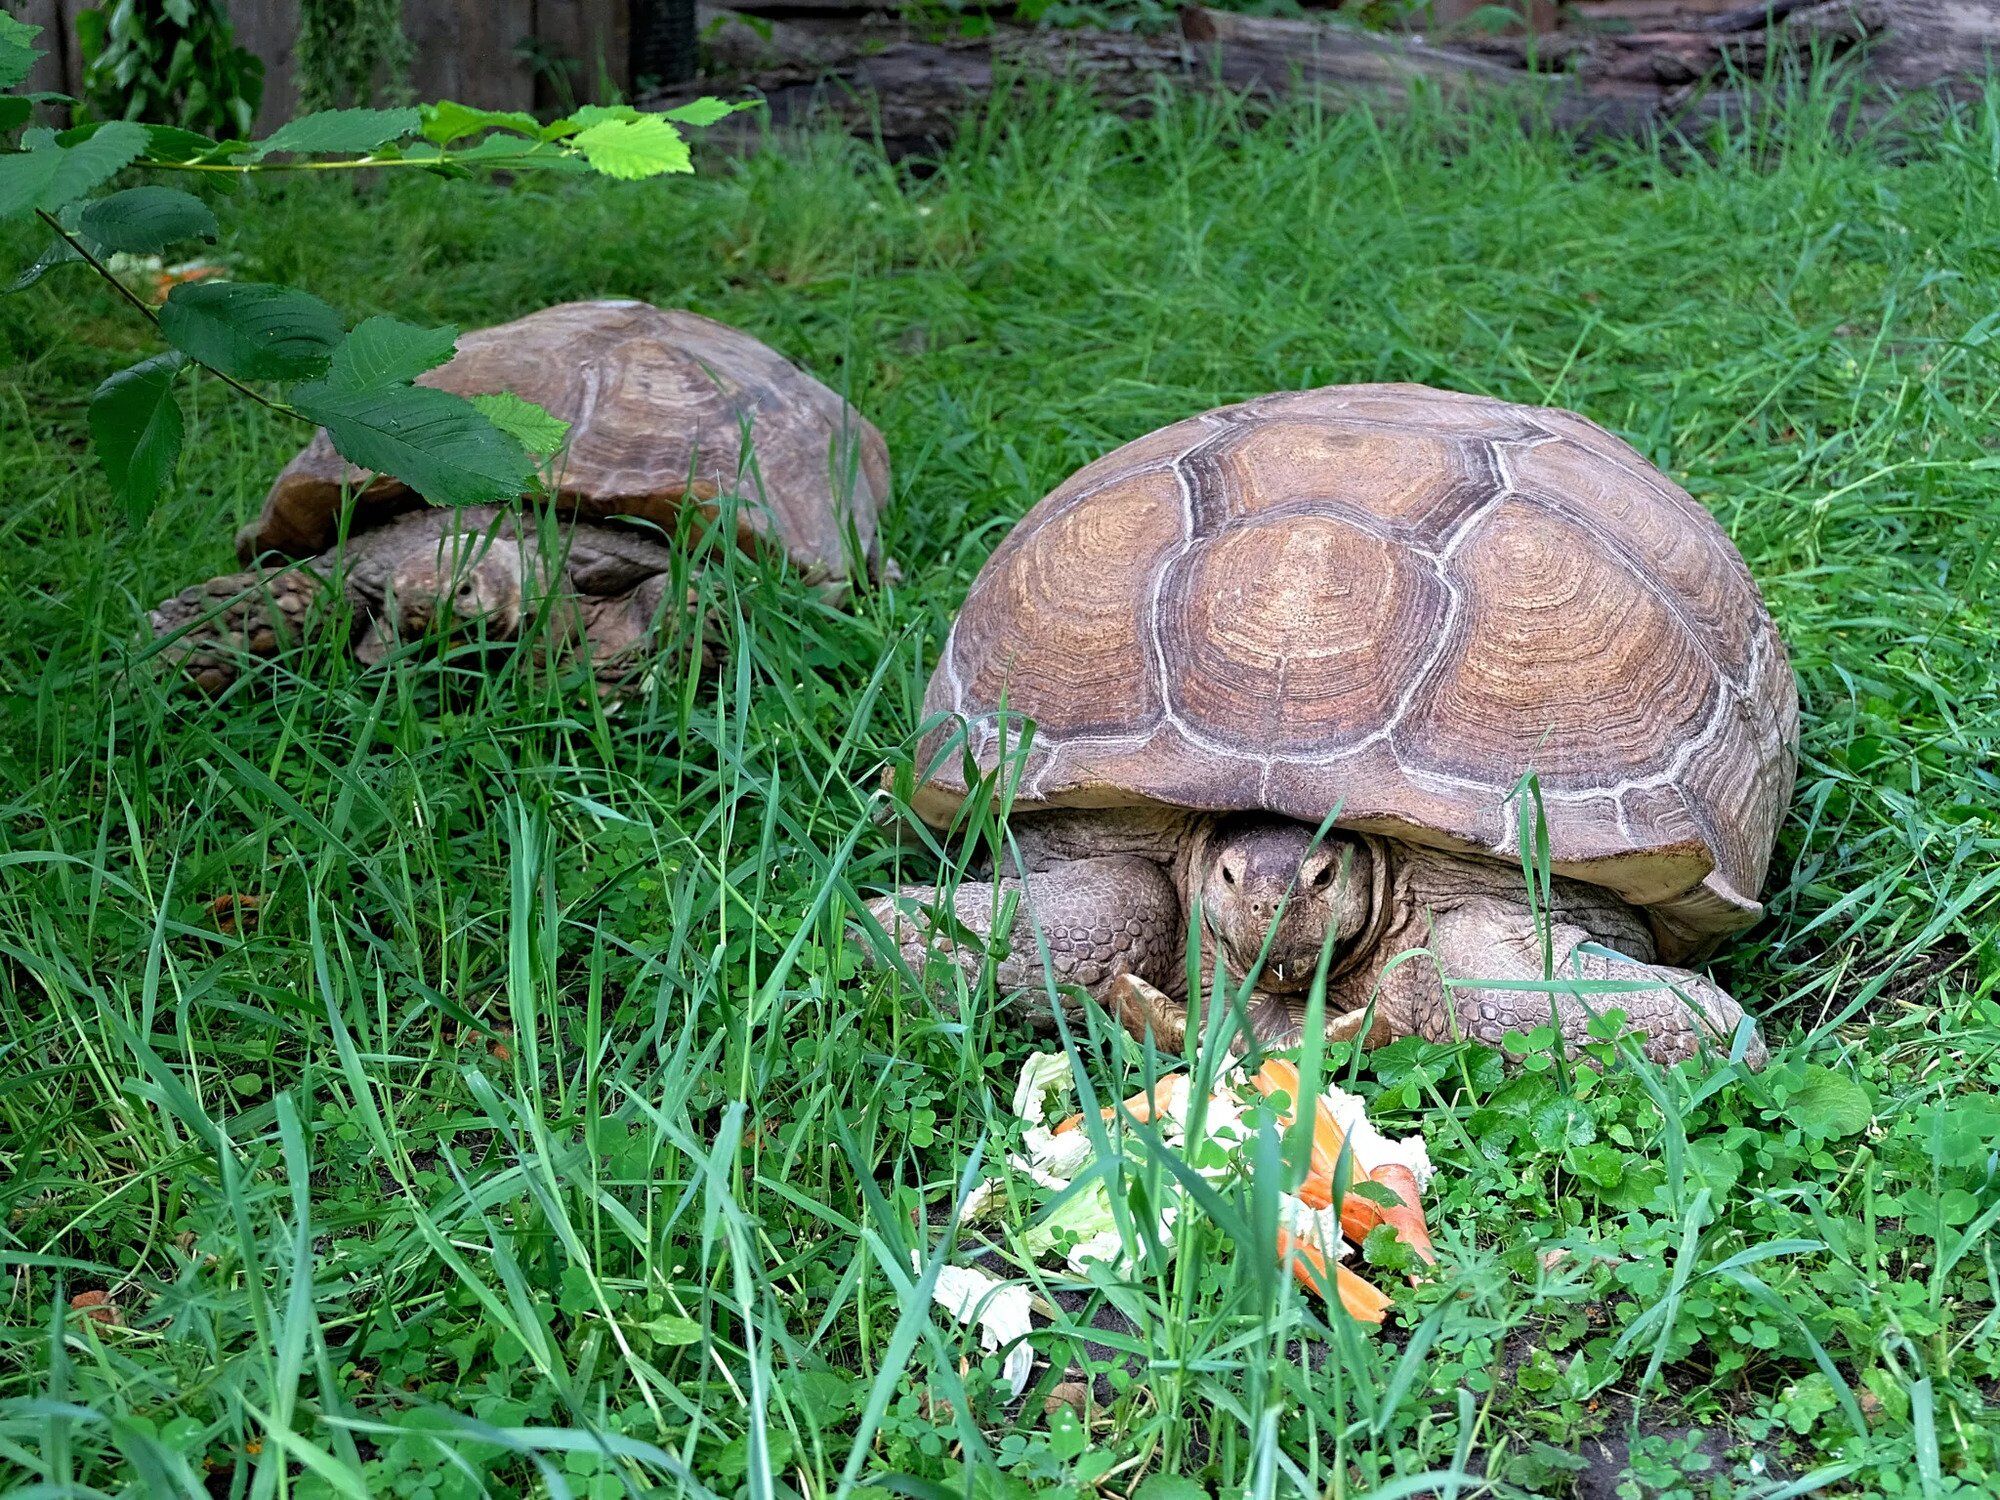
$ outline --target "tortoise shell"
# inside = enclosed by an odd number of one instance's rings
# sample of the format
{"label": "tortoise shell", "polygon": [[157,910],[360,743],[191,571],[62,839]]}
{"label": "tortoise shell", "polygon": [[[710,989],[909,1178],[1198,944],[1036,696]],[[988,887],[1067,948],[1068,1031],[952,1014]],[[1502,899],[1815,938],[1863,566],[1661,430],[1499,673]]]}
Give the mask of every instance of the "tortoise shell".
{"label": "tortoise shell", "polygon": [[[869,563],[877,560],[876,517],[889,492],[888,451],[878,430],[835,393],[756,339],[708,318],[626,299],[559,304],[506,324],[464,334],[451,360],[419,381],[463,396],[509,390],[573,424],[554,477],[558,506],[584,519],[630,517],[670,527],[681,504],[691,497],[712,515],[718,496],[738,494],[738,542],[779,544],[811,582],[846,578],[850,545]],[[355,468],[337,455],[323,429],[279,474],[258,520],[239,532],[236,551],[246,565],[267,552],[301,558],[328,550],[337,538],[344,493],[355,496],[354,530],[421,506],[424,500],[399,481]],[[754,464],[743,454],[746,431]]]}
{"label": "tortoise shell", "polygon": [[[1626,444],[1578,415],[1412,385],[1361,385],[1279,394],[1206,413],[1134,441],[1079,471],[1024,516],[976,577],[928,687],[925,714],[962,717],[977,766],[990,771],[1006,754],[1015,809],[1139,806],[1271,812],[1494,858],[1518,859],[1517,784],[1533,771],[1545,809],[1552,868],[1653,909],[1684,952],[1751,922],[1795,771],[1798,698],[1782,643],[1741,556],[1709,513]],[[944,827],[967,797],[963,750],[948,719],[924,736],[916,811]],[[1025,756],[1019,719],[1034,721]]]}

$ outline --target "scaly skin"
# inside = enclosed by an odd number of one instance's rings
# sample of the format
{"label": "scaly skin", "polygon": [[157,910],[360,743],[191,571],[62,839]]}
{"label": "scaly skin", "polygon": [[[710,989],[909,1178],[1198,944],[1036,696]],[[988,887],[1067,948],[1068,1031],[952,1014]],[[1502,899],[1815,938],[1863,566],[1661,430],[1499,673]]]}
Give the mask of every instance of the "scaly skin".
{"label": "scaly skin", "polygon": [[[1692,971],[1656,964],[1653,938],[1641,914],[1608,892],[1574,881],[1554,879],[1544,920],[1555,977],[1655,983],[1649,990],[1587,994],[1446,984],[1446,980],[1542,982],[1544,946],[1518,869],[1357,834],[1335,833],[1315,846],[1311,828],[1267,815],[1162,819],[1079,812],[1022,817],[1025,878],[962,882],[952,902],[957,921],[986,944],[1002,897],[1021,891],[1013,934],[994,976],[1002,993],[1045,998],[1050,977],[1122,1006],[1127,1024],[1180,1045],[1186,894],[1201,896],[1204,967],[1242,976],[1263,956],[1250,1013],[1259,1037],[1279,1045],[1296,1038],[1323,945],[1331,943],[1326,1013],[1351,1018],[1375,1001],[1371,1045],[1414,1034],[1442,1041],[1460,1033],[1491,1045],[1554,1020],[1568,1051],[1585,1044],[1592,1011],[1623,1010],[1654,1061],[1672,1064],[1707,1047],[1725,1053],[1743,1011],[1719,986]],[[908,886],[869,905],[914,972],[935,952],[976,980],[987,960],[983,950],[932,932],[924,913],[937,893]],[[1128,972],[1166,997],[1140,1006],[1114,981]],[[1042,968],[1030,921],[1045,931],[1053,975]],[[1753,1034],[1745,1060],[1761,1067],[1764,1043]],[[1577,951],[1586,944],[1614,950],[1622,959]]]}
{"label": "scaly skin", "polygon": [[212,694],[233,683],[246,658],[274,656],[332,613],[318,608],[336,578],[350,608],[356,657],[371,664],[388,656],[401,642],[423,638],[442,624],[454,634],[476,627],[493,640],[513,640],[538,613],[546,613],[549,644],[560,650],[587,650],[607,692],[630,684],[654,644],[672,558],[668,549],[626,528],[588,523],[557,527],[548,547],[561,566],[545,564],[543,539],[513,515],[488,506],[414,511],[351,537],[346,546],[289,567],[224,575],[191,587],[151,612],[153,635],[174,638],[159,654]]}

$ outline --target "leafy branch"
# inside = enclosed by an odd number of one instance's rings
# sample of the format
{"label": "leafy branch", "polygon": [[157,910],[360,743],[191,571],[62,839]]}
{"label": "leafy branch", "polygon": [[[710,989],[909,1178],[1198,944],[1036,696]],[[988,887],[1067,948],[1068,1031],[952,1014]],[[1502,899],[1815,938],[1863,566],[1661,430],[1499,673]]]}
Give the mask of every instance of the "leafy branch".
{"label": "leafy branch", "polygon": [[434,503],[458,505],[508,500],[533,488],[534,460],[561,444],[565,425],[519,397],[498,393],[469,399],[414,383],[454,353],[456,328],[422,329],[389,317],[370,317],[351,329],[327,303],[296,287],[214,278],[175,284],[156,307],[117,276],[114,255],[154,255],[176,245],[217,240],[221,227],[205,201],[178,188],[151,183],[98,194],[126,171],[212,174],[417,169],[445,177],[561,171],[633,180],[693,171],[685,127],[707,127],[743,106],[705,98],[663,113],[622,106],[588,106],[548,124],[520,112],[488,111],[449,101],[409,108],[324,110],[297,117],[261,140],[218,140],[176,127],[122,120],[84,124],[64,132],[28,125],[32,104],[54,98],[14,93],[40,53],[32,44],[40,29],[0,13],[0,135],[20,132],[18,143],[0,146],[0,220],[33,217],[52,235],[45,249],[8,290],[21,291],[60,265],[81,265],[102,279],[153,326],[167,347],[103,381],[88,413],[93,445],[122,511],[136,522],[150,512],[178,469],[186,426],[175,390],[187,371],[203,372],[275,412],[325,428],[337,452],[358,467],[398,478]]}

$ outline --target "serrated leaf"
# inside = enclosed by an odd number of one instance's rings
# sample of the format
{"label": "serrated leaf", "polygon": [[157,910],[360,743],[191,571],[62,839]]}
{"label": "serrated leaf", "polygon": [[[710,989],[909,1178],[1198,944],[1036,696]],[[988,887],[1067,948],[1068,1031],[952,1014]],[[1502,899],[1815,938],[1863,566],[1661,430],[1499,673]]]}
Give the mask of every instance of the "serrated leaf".
{"label": "serrated leaf", "polygon": [[61,148],[50,146],[37,150],[33,149],[19,153],[0,155],[0,220],[32,212],[53,184],[60,164]]}
{"label": "serrated leaf", "polygon": [[546,457],[560,449],[570,429],[571,423],[553,415],[537,404],[510,392],[473,395],[470,400],[496,427],[514,437],[528,453],[537,457]]}
{"label": "serrated leaf", "polygon": [[1786,1101],[1784,1114],[1805,1133],[1820,1139],[1835,1139],[1859,1133],[1867,1127],[1872,1115],[1867,1092],[1848,1075],[1819,1065],[1806,1068],[1803,1082]]}
{"label": "serrated leaf", "polygon": [[78,226],[91,239],[112,250],[147,255],[180,241],[196,238],[212,242],[220,231],[213,212],[199,199],[183,191],[165,186],[141,186],[120,191],[85,205]]}
{"label": "serrated leaf", "polygon": [[44,50],[32,45],[43,28],[25,23],[10,15],[0,11],[0,89],[11,89],[24,80]]}
{"label": "serrated leaf", "polygon": [[138,157],[146,146],[145,128],[128,121],[113,121],[103,126],[85,142],[63,151],[54,186],[37,206],[50,211],[74,201],[108,180]]}
{"label": "serrated leaf", "polygon": [[63,264],[80,263],[83,259],[67,240],[53,237],[36,260],[22,270],[4,289],[6,294],[14,294],[25,290],[40,280],[50,270]]}
{"label": "serrated leaf", "polygon": [[0,155],[0,219],[39,209],[52,213],[78,199],[120,171],[139,155],[145,144],[144,128],[122,120],[100,126],[73,146],[64,146],[50,132],[33,130],[23,133],[27,151]]}
{"label": "serrated leaf", "polygon": [[421,106],[422,121],[421,133],[425,139],[441,146],[456,140],[491,129],[505,131],[538,139],[541,125],[532,115],[521,112],[484,110],[452,101],[441,101],[436,104]]}
{"label": "serrated leaf", "polygon": [[368,318],[356,326],[333,352],[326,384],[342,391],[356,391],[409,383],[415,377],[448,361],[454,353],[459,329],[449,326],[425,329],[385,314]]}
{"label": "serrated leaf", "polygon": [[200,363],[239,379],[293,381],[313,378],[325,371],[345,332],[339,315],[323,301],[293,288],[259,283],[210,281],[176,286],[160,311],[160,329],[169,342]]}
{"label": "serrated leaf", "polygon": [[630,120],[607,120],[584,129],[571,142],[593,169],[605,175],[624,180],[638,180],[666,173],[692,172],[692,161],[687,142],[677,129],[660,116],[652,115]]}
{"label": "serrated leaf", "polygon": [[704,96],[677,107],[661,112],[661,117],[667,120],[699,127],[709,126],[738,111],[756,107],[760,101],[727,102],[711,96]]}
{"label": "serrated leaf", "polygon": [[508,170],[547,169],[586,173],[591,169],[585,161],[546,142],[527,142],[508,135],[494,134],[454,152],[445,169],[462,165],[503,166]]}
{"label": "serrated leaf", "polygon": [[249,143],[241,141],[221,141],[174,126],[148,125],[146,155],[150,160],[174,164],[218,160],[250,150]]}
{"label": "serrated leaf", "polygon": [[578,108],[570,118],[579,130],[607,122],[632,122],[644,117],[644,112],[629,104],[614,103],[606,105],[587,104]]}
{"label": "serrated leaf", "polygon": [[168,350],[109,377],[94,393],[88,417],[94,448],[112,484],[115,498],[127,517],[136,524],[149,513],[177,467],[184,437],[184,420],[173,394],[173,385],[184,360],[178,352]]}
{"label": "serrated leaf", "polygon": [[350,391],[321,380],[292,390],[290,400],[297,409],[325,427],[336,451],[357,467],[394,476],[435,504],[457,506],[510,500],[524,493],[533,483],[533,469],[519,443],[494,425],[466,399],[430,387],[402,385]]}
{"label": "serrated leaf", "polygon": [[382,109],[344,109],[319,111],[294,119],[251,148],[251,156],[258,160],[277,152],[310,153],[364,153],[418,131],[423,118],[416,108]]}

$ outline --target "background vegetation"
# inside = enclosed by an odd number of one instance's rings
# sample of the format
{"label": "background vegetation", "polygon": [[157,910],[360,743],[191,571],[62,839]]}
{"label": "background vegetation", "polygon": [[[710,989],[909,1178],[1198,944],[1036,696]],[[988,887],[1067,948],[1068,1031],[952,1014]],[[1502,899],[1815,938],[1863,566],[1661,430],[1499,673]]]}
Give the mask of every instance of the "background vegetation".
{"label": "background vegetation", "polygon": [[[1030,1494],[1627,1494],[1986,1494],[1996,1480],[2000,1033],[1993,471],[2000,100],[1843,143],[1834,100],[1804,91],[1704,150],[1571,145],[1465,115],[1391,120],[1180,100],[1133,124],[1058,95],[974,125],[944,161],[900,170],[841,140],[754,157],[672,190],[603,181],[517,189],[258,183],[224,250],[242,277],[310,285],[347,313],[477,325],[569,297],[630,293],[737,322],[848,391],[889,435],[898,479],[886,537],[906,580],[840,613],[736,556],[699,575],[728,636],[719,676],[664,673],[644,699],[607,709],[580,676],[416,659],[379,673],[307,648],[206,702],[136,660],[145,607],[216,570],[298,433],[208,388],[194,404],[182,488],[140,531],[119,530],[84,444],[88,391],[145,337],[106,294],[48,282],[0,307],[0,692],[0,1472],[64,1494],[802,1494]],[[926,996],[863,968],[846,913],[911,859],[878,823],[877,768],[902,756],[935,646],[971,575],[1013,518],[1076,465],[1171,419],[1274,387],[1410,379],[1575,407],[1625,434],[1711,505],[1746,553],[1790,641],[1808,709],[1801,781],[1762,926],[1724,956],[1721,975],[1763,1017],[1778,1057],[1759,1077],[1503,1070],[1490,1054],[1406,1043],[1363,1060],[1360,1083],[1389,1129],[1424,1128],[1443,1167],[1432,1212],[1447,1275],[1409,1290],[1382,1338],[1360,1340],[1274,1279],[1265,1247],[1231,1244],[1243,1208],[1178,1227],[1174,1260],[1064,1302],[1024,1408],[1008,1409],[991,1360],[910,1292],[966,1173],[1008,1149],[1013,1063],[1029,1044],[986,994]],[[1042,1406],[1051,1385],[1085,1366],[1102,1379],[1085,1423]],[[1097,1089],[1130,1091],[1133,1058],[1085,1039]],[[1108,1304],[1132,1332],[1081,1335]]]}

